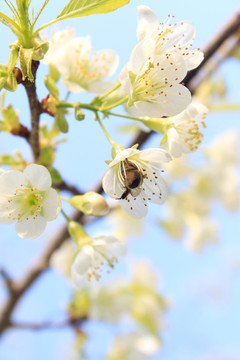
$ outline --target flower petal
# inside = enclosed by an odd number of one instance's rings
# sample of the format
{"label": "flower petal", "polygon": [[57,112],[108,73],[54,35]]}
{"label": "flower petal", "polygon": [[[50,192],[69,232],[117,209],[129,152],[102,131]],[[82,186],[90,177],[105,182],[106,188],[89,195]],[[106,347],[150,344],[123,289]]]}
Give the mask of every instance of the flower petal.
{"label": "flower petal", "polygon": [[116,83],[113,81],[106,81],[100,80],[102,81],[98,81],[94,82],[88,86],[88,91],[95,94],[103,94],[107,92],[113,88]]}
{"label": "flower petal", "polygon": [[103,189],[107,195],[108,195],[112,198],[116,199],[117,198],[121,198],[121,197],[125,190],[121,185],[117,178],[117,173],[115,169],[111,167],[110,167],[106,173],[103,179],[102,183]]}
{"label": "flower petal", "polygon": [[149,162],[150,163],[153,165],[156,165],[157,167],[163,162],[168,162],[172,160],[171,156],[166,150],[157,148],[150,148],[152,149],[148,149],[140,151],[138,155],[138,159]]}
{"label": "flower petal", "polygon": [[22,238],[35,238],[39,236],[45,230],[46,224],[46,220],[41,216],[39,216],[34,219],[33,218],[29,218],[29,220],[24,219],[20,222],[17,222],[15,226],[15,229],[18,235]]}
{"label": "flower petal", "polygon": [[126,251],[126,248],[124,243],[115,237],[113,236],[107,236],[103,237],[94,239],[93,244],[93,245],[97,250],[100,249],[101,251],[101,253],[106,252],[109,254],[109,253],[113,256],[117,257],[125,255]]}
{"label": "flower petal", "polygon": [[184,50],[188,52],[184,49],[189,46],[192,41],[194,40],[195,34],[195,29],[191,21],[182,21],[170,26],[167,23],[164,27],[163,31],[166,31],[167,29],[172,30],[167,33],[167,41],[164,41],[162,36],[158,41],[158,45],[159,49],[161,47],[162,51],[167,51],[167,52],[171,49],[175,49],[181,48],[182,52]]}
{"label": "flower petal", "polygon": [[141,6],[137,6],[138,12],[138,18],[137,35],[138,41],[140,41],[146,37],[151,36],[154,30],[157,26],[159,23],[158,19],[154,12],[148,7],[143,5],[139,5]]}
{"label": "flower petal", "polygon": [[180,113],[190,104],[191,100],[191,94],[189,90],[182,85],[178,84],[170,88],[165,89],[164,92],[167,96],[160,96],[156,99],[157,103],[152,103],[144,101],[139,101],[135,103],[136,108],[146,115],[150,117],[157,117],[157,118],[165,116],[172,116]]}
{"label": "flower petal", "polygon": [[161,204],[165,202],[166,198],[167,198],[168,192],[167,186],[164,180],[161,176],[161,175],[156,172],[151,170],[152,169],[147,169],[146,172],[147,177],[144,180],[143,185],[142,196],[149,201],[157,204]]}
{"label": "flower petal", "polygon": [[67,89],[71,92],[74,92],[79,93],[87,91],[88,90],[79,84],[73,81],[66,79],[64,79],[62,80]]}
{"label": "flower petal", "polygon": [[139,150],[131,148],[127,148],[118,153],[114,159],[109,165],[111,167],[112,167],[122,161],[123,161],[128,158],[134,155],[139,153]]}
{"label": "flower petal", "polygon": [[188,71],[192,70],[198,67],[203,60],[204,58],[204,53],[198,50],[192,50],[187,52],[189,54],[184,56],[185,62],[187,66]]}
{"label": "flower petal", "polygon": [[73,262],[71,269],[71,277],[73,284],[76,288],[80,288],[89,285],[87,277],[88,271],[91,268],[94,254],[94,249],[90,246],[83,246],[78,252]]}
{"label": "flower petal", "polygon": [[129,73],[127,65],[125,65],[121,71],[119,77],[119,81],[121,82],[122,88],[125,93],[127,93],[127,95],[131,96],[132,94],[133,89],[132,86],[129,75]]}
{"label": "flower petal", "polygon": [[121,200],[119,200],[119,202],[124,211],[130,216],[136,218],[141,218],[145,216],[146,216],[148,209],[146,199],[144,201],[141,194],[135,198],[133,197],[129,194],[125,199]]}
{"label": "flower petal", "polygon": [[90,63],[90,65],[92,72],[98,74],[98,73],[102,73],[102,78],[105,78],[111,76],[116,70],[118,66],[119,62],[119,58],[117,54],[112,50],[102,50],[93,53]]}
{"label": "flower petal", "polygon": [[0,179],[0,194],[6,195],[10,194],[12,195],[16,192],[14,191],[22,186],[20,185],[24,185],[26,182],[25,178],[22,172],[13,170],[9,170],[11,171],[7,171],[1,174]]}
{"label": "flower petal", "polygon": [[35,187],[39,190],[48,190],[51,186],[52,182],[51,177],[49,172],[44,166],[35,164],[29,164],[25,169],[23,173],[26,177],[30,183],[31,187]]}
{"label": "flower petal", "polygon": [[147,68],[149,64],[149,60],[154,58],[155,52],[155,48],[156,44],[154,39],[150,38],[148,38],[141,41],[141,42],[136,45],[131,54],[129,63],[128,68],[131,71],[135,74],[138,74],[140,71],[143,72],[145,71],[144,66],[145,64],[146,68]]}
{"label": "flower petal", "polygon": [[46,192],[43,202],[43,211],[44,217],[47,221],[51,221],[55,219],[58,215],[61,209],[61,201],[59,196],[56,190],[51,188],[51,189]]}
{"label": "flower petal", "polygon": [[170,128],[167,132],[168,143],[168,147],[171,154],[175,157],[179,157],[181,156],[183,152],[183,148],[180,141],[179,135],[176,130],[175,128]]}

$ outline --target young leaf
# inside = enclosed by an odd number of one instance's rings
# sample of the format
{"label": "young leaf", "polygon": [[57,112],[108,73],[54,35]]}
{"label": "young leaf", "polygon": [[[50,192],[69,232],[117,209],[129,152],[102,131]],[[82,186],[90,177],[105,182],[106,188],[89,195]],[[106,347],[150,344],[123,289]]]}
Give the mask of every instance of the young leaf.
{"label": "young leaf", "polygon": [[123,6],[128,3],[129,3],[130,0],[70,0],[69,2],[62,11],[57,17],[57,18],[61,19],[65,19],[79,17],[84,16],[101,13],[105,13],[113,11]]}
{"label": "young leaf", "polygon": [[46,24],[45,24],[35,31],[36,34],[41,30],[59,21],[66,19],[74,18],[91,15],[95,14],[106,13],[113,11],[125,5],[131,1],[129,0],[70,0],[69,2],[62,11],[57,17],[57,18]]}

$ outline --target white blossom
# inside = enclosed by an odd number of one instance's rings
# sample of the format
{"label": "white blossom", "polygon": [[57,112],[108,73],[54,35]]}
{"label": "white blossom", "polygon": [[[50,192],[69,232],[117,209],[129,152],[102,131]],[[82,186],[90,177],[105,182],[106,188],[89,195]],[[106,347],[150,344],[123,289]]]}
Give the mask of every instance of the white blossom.
{"label": "white blossom", "polygon": [[163,171],[161,168],[161,163],[170,161],[171,157],[169,153],[161,149],[149,149],[141,151],[132,148],[119,151],[113,161],[109,163],[109,168],[103,179],[103,190],[111,197],[119,200],[120,204],[125,212],[129,215],[135,218],[139,218],[144,217],[147,213],[148,206],[147,203],[149,201],[154,203],[161,204],[165,201],[168,192],[167,187],[163,179],[157,170]]}
{"label": "white blossom", "polygon": [[68,90],[74,92],[82,92],[86,91],[94,93],[101,94],[109,90],[114,86],[114,82],[103,80],[107,77],[111,76],[115,71],[118,65],[118,56],[113,50],[104,50],[91,53],[93,49],[91,45],[90,37],[73,37],[71,30],[64,31],[66,32],[55,33],[50,43],[49,50],[43,61],[55,65],[55,66],[63,77],[63,81]]}
{"label": "white blossom", "polygon": [[171,17],[169,16],[165,22],[161,23],[154,12],[147,6],[142,5],[138,7],[138,20],[137,35],[139,41],[149,37],[154,39],[156,43],[155,48],[157,54],[161,54],[165,53],[172,57],[177,52],[181,55],[186,65],[188,71],[197,67],[203,61],[203,53],[198,49],[191,49],[195,34],[195,30],[193,24],[189,21],[183,21],[172,24],[169,23]]}
{"label": "white blossom", "polygon": [[176,157],[180,157],[184,153],[186,153],[197,150],[203,139],[203,135],[200,131],[200,125],[204,128],[206,127],[204,120],[207,114],[207,109],[204,105],[200,104],[196,104],[192,103],[184,111],[177,115],[167,120],[167,125],[168,129],[166,133],[167,137],[168,149],[172,156]]}
{"label": "white blossom", "polygon": [[107,356],[107,360],[148,360],[152,356],[160,349],[161,345],[160,340],[153,336],[142,332],[137,333],[136,331],[131,333],[123,334],[116,336],[113,343],[112,348]]}
{"label": "white blossom", "polygon": [[125,245],[121,241],[116,238],[112,236],[107,236],[94,239],[88,237],[88,240],[85,245],[80,246],[79,249],[75,255],[71,270],[71,276],[74,286],[78,288],[83,287],[87,285],[91,282],[100,279],[103,265],[107,264],[110,268],[114,268],[114,264],[118,262],[118,257],[124,255],[125,251]]}
{"label": "white blossom", "polygon": [[51,221],[56,218],[61,208],[61,202],[59,196],[55,190],[50,187],[52,183],[50,174],[44,166],[32,164],[27,166],[23,172],[14,170],[12,170],[1,173],[0,180],[0,223],[4,224],[8,224],[16,222],[15,229],[18,235],[23,238],[34,238],[40,235],[45,229],[47,221]]}
{"label": "white blossom", "polygon": [[210,244],[218,243],[219,242],[218,233],[218,227],[217,223],[212,220],[207,218],[199,217],[193,215],[191,218],[191,221],[189,221],[188,226],[187,243],[187,247],[193,251],[198,253],[202,252],[207,245]]}
{"label": "white blossom", "polygon": [[54,65],[58,68],[58,64],[62,50],[74,37],[74,30],[68,28],[62,31],[60,31],[54,32],[50,41],[49,42],[49,48],[42,61],[43,62],[50,65]]}
{"label": "white blossom", "polygon": [[128,97],[128,106],[134,105],[144,115],[159,118],[163,116],[173,116],[184,110],[191,103],[191,95],[189,90],[180,83],[185,77],[187,73],[187,68],[182,56],[174,52],[170,58],[167,54],[156,55],[155,50],[155,39],[148,38],[141,41],[134,49],[131,55],[129,64],[124,67],[119,78],[123,89]]}

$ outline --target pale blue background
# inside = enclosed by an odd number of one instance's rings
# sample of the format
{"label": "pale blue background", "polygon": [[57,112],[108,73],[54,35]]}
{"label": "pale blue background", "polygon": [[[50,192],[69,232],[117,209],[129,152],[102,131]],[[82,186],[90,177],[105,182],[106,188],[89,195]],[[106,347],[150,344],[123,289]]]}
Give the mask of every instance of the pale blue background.
{"label": "pale blue background", "polygon": [[[216,205],[214,216],[220,223],[221,244],[216,246],[210,246],[201,256],[188,252],[180,242],[175,243],[160,230],[151,219],[159,218],[164,211],[164,207],[151,206],[143,236],[139,239],[134,239],[129,245],[129,258],[150,259],[151,263],[161,273],[162,282],[160,289],[172,302],[172,307],[166,317],[168,327],[164,334],[164,346],[162,352],[154,359],[167,360],[240,360],[240,284],[239,271],[233,268],[233,262],[240,259],[239,228],[239,214],[228,214]],[[69,141],[59,147],[55,165],[62,173],[65,179],[72,183],[80,183],[82,188],[88,189],[89,184],[93,185],[106,169],[104,160],[110,158],[110,146],[89,113],[87,120],[80,123],[71,118],[70,125]],[[91,35],[93,47],[97,50],[109,48],[115,50],[120,56],[119,71],[127,61],[136,41],[136,24],[137,14],[136,7],[143,1],[133,0],[129,5],[113,13],[66,21],[59,24],[59,28],[75,27],[77,36]],[[73,341],[73,332],[67,329],[37,332],[19,331],[9,331],[0,341],[0,360],[29,360],[60,360],[67,359],[67,355]],[[237,0],[225,2],[209,1],[162,1],[146,0],[144,4],[151,7],[163,21],[170,14],[176,16],[176,20],[191,20],[197,29],[195,47],[203,46],[228,18],[238,6]],[[64,307],[71,293],[71,289],[56,271],[48,270],[35,283],[21,301],[14,315],[16,320],[39,322],[51,319],[60,319],[64,317]],[[47,233],[35,240],[23,240],[17,237],[13,227],[0,226],[0,265],[6,268],[13,277],[21,277],[39,255],[62,219],[61,215],[57,221],[48,225]],[[91,342],[89,348],[89,360],[103,360],[102,354],[109,342],[110,334],[116,330],[111,326],[102,327],[99,323],[87,326],[91,335]],[[215,134],[219,133],[230,127],[239,129],[239,113],[234,114],[214,115],[208,117],[205,145],[210,143]],[[17,92],[7,96],[7,100],[20,110],[21,121],[25,124],[29,125],[29,111],[23,87],[19,86]],[[10,152],[20,148],[26,158],[31,159],[30,150],[23,140],[0,134],[0,152]],[[240,69],[236,62],[231,62],[223,69],[227,75],[232,97],[238,102],[240,95],[239,81],[240,77]],[[8,44],[16,39],[6,27],[0,24],[1,38],[1,51],[0,62],[5,63],[8,57]],[[58,14],[67,2],[51,0],[39,22],[41,24],[50,20]],[[112,135],[116,126],[120,121],[113,118],[104,122]],[[123,261],[111,277],[126,272],[127,266]],[[115,134],[115,140],[124,144],[128,144],[130,137]],[[223,294],[219,300],[211,296],[211,288],[218,288]],[[46,96],[47,92],[39,82],[38,89],[40,98]],[[158,146],[159,137],[155,136],[146,146]],[[38,73],[39,80],[47,70],[46,66],[42,65]],[[2,302],[7,295],[2,289],[0,296]],[[36,8],[40,7],[41,1],[32,1]],[[46,116],[42,119],[51,124],[52,119]],[[1,9],[4,13],[5,5],[2,1]]]}

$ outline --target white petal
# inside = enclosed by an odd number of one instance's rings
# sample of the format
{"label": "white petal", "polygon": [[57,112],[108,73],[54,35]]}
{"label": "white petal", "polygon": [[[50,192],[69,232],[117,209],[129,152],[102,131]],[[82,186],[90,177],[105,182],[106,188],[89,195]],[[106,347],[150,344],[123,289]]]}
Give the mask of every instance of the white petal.
{"label": "white petal", "polygon": [[6,205],[7,203],[8,205],[7,201],[6,204],[3,204],[0,205],[0,224],[10,224],[16,221],[16,218],[14,221],[12,218],[8,218],[9,214],[9,210],[7,208],[6,210]]}
{"label": "white petal", "polygon": [[162,204],[166,200],[168,193],[167,185],[159,173],[156,172],[151,170],[152,169],[147,169],[146,172],[147,178],[145,178],[143,184],[142,189],[143,187],[142,195],[145,199],[151,202],[158,204]]}
{"label": "white petal", "polygon": [[119,63],[119,58],[117,54],[112,50],[103,50],[95,52],[94,52],[90,62],[91,72],[96,73],[102,73],[102,78],[105,78],[110,76],[115,73]]}
{"label": "white petal", "polygon": [[99,249],[103,251],[101,252],[106,252],[111,254],[113,256],[117,257],[125,255],[126,251],[126,248],[124,244],[118,239],[113,236],[105,236],[105,237],[94,239],[93,244],[93,246],[97,249]]}
{"label": "white petal", "polygon": [[141,41],[141,42],[136,45],[131,54],[129,63],[128,68],[131,71],[135,74],[138,74],[141,70],[141,72],[145,71],[144,66],[148,67],[149,63],[149,58],[153,59],[155,54],[155,48],[156,44],[154,39],[150,38],[148,38]]}
{"label": "white petal", "polygon": [[15,226],[15,229],[18,235],[22,238],[35,238],[39,236],[45,230],[46,224],[46,220],[41,216],[39,216],[34,219],[30,218],[29,219],[29,220],[24,219],[20,222],[17,222]]}
{"label": "white petal", "polygon": [[183,149],[180,140],[179,135],[177,132],[175,128],[170,128],[167,132],[168,143],[168,147],[171,154],[175,157],[180,157],[182,154],[183,153]]}
{"label": "white petal", "polygon": [[116,199],[117,198],[121,198],[121,197],[125,190],[121,185],[117,178],[117,173],[114,168],[109,168],[104,177],[102,183],[103,188],[104,192],[112,198]]}
{"label": "white petal", "polygon": [[136,218],[141,218],[145,216],[146,216],[148,209],[147,204],[147,200],[144,201],[141,195],[141,194],[135,198],[133,197],[129,194],[125,199],[121,200],[119,200],[121,206],[126,213],[130,216]]}
{"label": "white petal", "polygon": [[196,50],[190,50],[192,51],[188,51],[188,55],[185,55],[184,58],[188,71],[192,70],[198,67],[203,60],[204,59],[204,55],[203,52]]}
{"label": "white petal", "polygon": [[152,149],[148,149],[140,151],[138,155],[138,159],[146,161],[152,164],[153,165],[159,166],[162,162],[168,162],[172,160],[171,155],[165,150],[157,148],[150,148]]}
{"label": "white petal", "polygon": [[11,194],[15,193],[15,190],[25,184],[25,178],[22,172],[13,170],[9,170],[11,171],[7,171],[1,174],[0,179],[0,194],[5,194],[3,195]]}
{"label": "white petal", "polygon": [[137,7],[138,11],[138,18],[137,35],[138,41],[141,41],[142,39],[151,35],[153,31],[159,23],[158,19],[154,12],[148,7],[143,5],[141,5]]}
{"label": "white petal", "polygon": [[113,88],[116,83],[113,81],[98,81],[94,82],[88,86],[88,91],[95,94],[103,94],[107,92]]}
{"label": "white petal", "polygon": [[119,77],[119,81],[121,82],[122,88],[125,93],[131,97],[133,89],[132,86],[129,75],[129,73],[127,65],[125,65],[121,71]]}
{"label": "white petal", "polygon": [[89,283],[87,279],[88,270],[90,269],[92,265],[92,261],[94,253],[93,247],[89,246],[84,246],[84,247],[80,249],[75,258],[71,268],[71,277],[73,284],[76,288],[80,288],[89,285]]}
{"label": "white petal", "polygon": [[207,115],[208,111],[208,110],[204,105],[197,103],[191,103],[184,111],[179,114],[175,116],[171,119],[174,123],[174,124],[178,125],[178,124],[186,122],[190,120],[197,120],[201,121],[203,120],[202,117]]}
{"label": "white petal", "polygon": [[82,274],[86,273],[89,269],[90,265],[91,266],[94,254],[94,250],[92,246],[83,246],[78,252],[75,258],[72,266],[74,267],[76,272],[80,274]]}
{"label": "white petal", "polygon": [[70,80],[64,79],[62,79],[63,82],[66,87],[70,92],[74,92],[78,93],[85,92],[88,90],[77,83]]}
{"label": "white petal", "polygon": [[195,29],[193,25],[190,21],[182,21],[170,26],[167,23],[164,29],[169,29],[172,31],[167,33],[167,37],[168,39],[169,40],[165,41],[161,37],[159,42],[162,46],[163,51],[166,51],[171,48],[175,49],[173,46],[176,45],[176,50],[180,45],[184,53],[185,48],[190,45],[190,43],[194,40],[195,34]]}
{"label": "white petal", "polygon": [[0,177],[1,175],[2,174],[6,172],[6,171],[0,168]]}
{"label": "white petal", "polygon": [[[166,56],[166,54],[155,56],[154,61],[154,65],[157,70],[158,70],[159,76],[159,83],[161,79],[164,85],[166,78],[169,85],[171,84],[174,85],[181,82],[185,77],[187,73],[187,67],[185,62],[183,56],[176,52],[171,54],[171,56]],[[168,86],[164,87],[168,89]],[[163,91],[165,90],[163,87]]]}
{"label": "white petal", "polygon": [[58,215],[61,209],[61,201],[59,196],[56,190],[51,188],[51,189],[46,192],[43,202],[43,211],[44,217],[47,221],[51,221],[55,219]]}
{"label": "white petal", "polygon": [[50,174],[48,170],[44,166],[35,164],[29,164],[25,169],[23,173],[26,177],[30,183],[31,187],[35,187],[39,190],[48,190],[51,186],[52,182]]}
{"label": "white petal", "polygon": [[[191,93],[187,88],[182,85],[178,84],[177,86],[170,87],[163,91],[168,96],[164,97],[159,97],[159,103],[153,103],[141,101],[135,103],[136,108],[141,111],[146,115],[150,117],[155,117],[172,116],[180,113],[190,104],[191,100]],[[168,102],[163,102],[166,101]]]}

